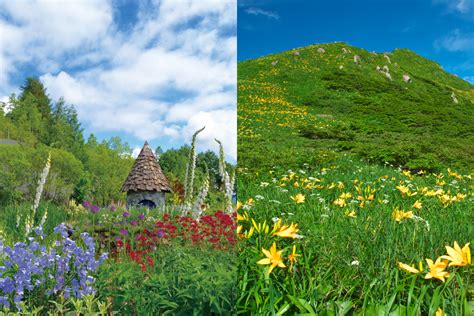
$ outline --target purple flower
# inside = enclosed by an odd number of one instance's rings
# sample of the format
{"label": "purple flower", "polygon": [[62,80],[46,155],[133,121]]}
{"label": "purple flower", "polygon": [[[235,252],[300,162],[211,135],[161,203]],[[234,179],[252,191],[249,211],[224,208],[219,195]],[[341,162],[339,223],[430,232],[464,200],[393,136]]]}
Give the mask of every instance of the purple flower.
{"label": "purple flower", "polygon": [[5,305],[8,310],[10,308],[10,304],[7,297],[5,296],[0,296],[0,308],[3,305]]}
{"label": "purple flower", "polygon": [[69,236],[68,233],[66,225],[63,223],[61,223],[61,224],[54,228],[54,232],[60,234],[63,238],[67,238]]}
{"label": "purple flower", "polygon": [[84,208],[89,209],[91,208],[92,204],[92,203],[88,201],[84,201],[83,204]]}
{"label": "purple flower", "polygon": [[110,207],[110,211],[114,212],[116,209],[116,207],[113,203]]}
{"label": "purple flower", "polygon": [[97,214],[100,210],[100,208],[98,206],[94,205],[92,205],[90,209],[90,210],[93,214]]}
{"label": "purple flower", "polygon": [[136,221],[131,221],[130,224],[133,226],[135,226],[139,223]]}
{"label": "purple flower", "polygon": [[121,231],[120,229],[120,234],[124,236],[127,236],[128,235],[128,231],[126,229],[122,229]]}
{"label": "purple flower", "polygon": [[44,235],[43,230],[41,226],[37,227],[35,227],[34,230],[37,236],[41,238],[42,240],[44,237]]}
{"label": "purple flower", "polygon": [[157,231],[157,235],[160,239],[161,238],[165,236],[165,232],[163,230],[159,230]]}
{"label": "purple flower", "polygon": [[14,302],[17,309],[21,310],[21,302],[33,292],[43,293],[47,295],[53,295],[63,292],[65,297],[71,297],[80,298],[87,294],[93,294],[94,290],[91,286],[94,280],[91,275],[107,257],[107,253],[100,254],[99,260],[95,258],[95,243],[93,239],[87,232],[80,235],[86,247],[70,238],[74,230],[63,223],[54,228],[54,232],[59,235],[57,240],[52,241],[52,247],[48,249],[39,243],[41,236],[32,237],[28,238],[26,243],[18,242],[12,247],[3,245],[3,259],[0,265],[0,310],[4,307],[10,308],[10,303]]}
{"label": "purple flower", "polygon": [[125,211],[126,212],[122,212],[124,213],[122,214],[124,218],[125,218],[129,216],[129,212]]}
{"label": "purple flower", "polygon": [[143,220],[145,217],[145,215],[144,214],[140,214],[138,217],[139,220]]}

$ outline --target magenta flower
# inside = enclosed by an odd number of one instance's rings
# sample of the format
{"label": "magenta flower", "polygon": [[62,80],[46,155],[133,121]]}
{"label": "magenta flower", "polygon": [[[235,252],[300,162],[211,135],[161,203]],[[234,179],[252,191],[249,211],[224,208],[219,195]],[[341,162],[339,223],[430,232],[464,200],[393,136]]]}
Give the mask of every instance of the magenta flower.
{"label": "magenta flower", "polygon": [[120,229],[120,234],[123,236],[127,236],[128,235],[128,231],[126,229],[122,229],[121,231]]}
{"label": "magenta flower", "polygon": [[100,210],[100,209],[97,205],[93,205],[90,207],[90,211],[94,214],[97,214]]}

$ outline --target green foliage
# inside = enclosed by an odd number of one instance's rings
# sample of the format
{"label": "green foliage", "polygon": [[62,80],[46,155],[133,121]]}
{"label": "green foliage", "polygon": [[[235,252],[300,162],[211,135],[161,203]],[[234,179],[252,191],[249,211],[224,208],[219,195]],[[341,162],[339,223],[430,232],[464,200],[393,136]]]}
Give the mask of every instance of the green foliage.
{"label": "green foliage", "polygon": [[90,135],[87,146],[84,142],[83,130],[74,107],[66,104],[65,100],[61,98],[54,105],[46,94],[46,90],[38,79],[28,78],[19,97],[12,95],[8,103],[13,109],[3,116],[3,104],[0,119],[0,137],[15,141],[21,145],[0,145],[3,149],[0,153],[0,172],[2,176],[0,180],[0,205],[23,200],[31,200],[34,194],[37,178],[43,167],[48,152],[52,152],[52,161],[51,172],[48,178],[44,194],[45,198],[58,202],[66,202],[71,196],[80,201],[88,199],[101,204],[107,204],[112,200],[120,200],[124,198],[124,194],[120,193],[120,188],[128,173],[133,162],[130,146],[117,137],[112,138],[99,144],[94,135]]}
{"label": "green foliage", "polygon": [[85,145],[85,151],[87,159],[85,166],[88,172],[86,180],[90,183],[90,193],[87,198],[93,202],[102,205],[106,205],[113,200],[123,200],[125,194],[121,192],[121,187],[132,167],[134,160],[130,155],[124,155],[124,149],[129,145],[123,144],[119,138],[113,139],[113,148],[105,141],[99,144],[92,137],[89,142]]}
{"label": "green foliage", "polygon": [[[176,179],[176,181],[184,185],[186,166],[189,156],[190,147],[188,145],[184,145],[177,149],[171,149],[167,150],[160,155],[159,160],[160,165],[169,179]],[[194,189],[198,191],[206,172],[206,165],[208,169],[210,180],[210,186],[213,191],[221,187],[221,178],[219,174],[219,159],[215,152],[209,150],[196,155],[195,185]]]}
{"label": "green foliage", "polygon": [[[0,218],[0,229],[3,233],[3,236],[0,236],[3,242],[16,242],[18,241],[23,242],[25,237],[25,225],[27,217],[31,212],[31,203],[24,202],[22,203],[6,205],[1,207]],[[41,202],[35,215],[34,221],[35,225],[39,223],[46,212],[47,212],[47,220],[43,228],[46,235],[52,234],[54,228],[61,223],[71,220],[75,218],[72,213],[69,213],[63,206],[59,206],[54,203],[46,202]]]}
{"label": "green foliage", "polygon": [[65,100],[61,98],[55,105],[52,112],[52,125],[50,129],[50,135],[49,142],[52,147],[61,148],[73,153],[76,157],[82,161],[85,161],[84,145],[83,130],[79,122],[75,108],[72,106],[65,105]]}
{"label": "green foliage", "polygon": [[30,157],[28,152],[19,145],[0,145],[0,201],[6,203],[18,200],[22,197],[22,190],[26,189],[21,187],[25,184],[30,184],[32,180],[30,172],[32,168]]}
{"label": "green foliage", "polygon": [[146,272],[142,272],[140,268],[135,262],[127,261],[110,263],[102,266],[97,279],[98,292],[103,299],[112,298],[112,308],[122,314],[149,314],[160,315],[164,314],[181,315],[227,315],[235,313],[235,300],[234,285],[236,281],[236,273],[235,254],[231,253],[200,248],[180,246],[179,244],[174,244],[157,248],[153,255],[156,265],[152,268],[148,268]]}

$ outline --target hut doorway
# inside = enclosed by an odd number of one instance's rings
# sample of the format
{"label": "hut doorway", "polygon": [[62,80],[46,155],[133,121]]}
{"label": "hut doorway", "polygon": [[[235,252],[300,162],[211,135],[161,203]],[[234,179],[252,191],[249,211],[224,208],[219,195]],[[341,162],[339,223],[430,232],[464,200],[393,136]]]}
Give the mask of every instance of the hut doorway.
{"label": "hut doorway", "polygon": [[145,199],[143,200],[142,200],[137,204],[140,206],[142,206],[150,208],[155,208],[156,206],[156,205],[153,201]]}

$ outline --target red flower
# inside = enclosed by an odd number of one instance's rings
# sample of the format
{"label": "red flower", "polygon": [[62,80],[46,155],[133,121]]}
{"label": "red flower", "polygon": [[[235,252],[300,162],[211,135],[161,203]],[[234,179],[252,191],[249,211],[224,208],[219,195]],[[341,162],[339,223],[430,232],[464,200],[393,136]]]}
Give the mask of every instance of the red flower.
{"label": "red flower", "polygon": [[154,260],[149,256],[147,256],[146,259],[149,265],[149,266],[153,267],[154,265]]}

